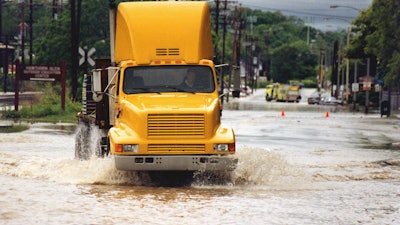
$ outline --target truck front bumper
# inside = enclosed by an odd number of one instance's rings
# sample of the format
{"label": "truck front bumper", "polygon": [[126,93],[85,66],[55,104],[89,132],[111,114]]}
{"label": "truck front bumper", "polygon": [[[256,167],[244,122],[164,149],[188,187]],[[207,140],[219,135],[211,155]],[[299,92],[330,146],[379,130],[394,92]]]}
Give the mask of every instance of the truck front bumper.
{"label": "truck front bumper", "polygon": [[228,155],[178,155],[168,155],[146,156],[118,155],[114,155],[115,165],[118,170],[131,171],[231,171],[235,169],[238,161],[238,159]]}

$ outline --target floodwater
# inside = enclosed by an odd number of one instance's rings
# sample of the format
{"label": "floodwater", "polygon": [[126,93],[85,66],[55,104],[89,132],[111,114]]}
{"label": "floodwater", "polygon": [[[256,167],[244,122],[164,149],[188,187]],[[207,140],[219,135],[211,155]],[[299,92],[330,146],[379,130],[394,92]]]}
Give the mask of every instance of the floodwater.
{"label": "floodwater", "polygon": [[[381,118],[378,114],[344,113],[331,108],[312,107],[316,110],[298,111],[289,109],[305,104],[264,102],[262,93],[244,99],[234,100],[226,106],[223,112],[223,123],[234,128],[237,140],[238,167],[227,181],[214,183],[207,175],[198,174],[190,186],[156,186],[149,181],[149,177],[142,173],[116,171],[111,158],[95,158],[84,161],[74,160],[74,137],[76,126],[69,124],[33,124],[28,131],[14,134],[0,134],[0,224],[232,224],[384,224],[400,224],[400,120],[396,118]],[[262,104],[275,104],[276,108],[260,109]],[[250,108],[253,103],[257,111]],[[281,110],[287,110],[283,115]]]}

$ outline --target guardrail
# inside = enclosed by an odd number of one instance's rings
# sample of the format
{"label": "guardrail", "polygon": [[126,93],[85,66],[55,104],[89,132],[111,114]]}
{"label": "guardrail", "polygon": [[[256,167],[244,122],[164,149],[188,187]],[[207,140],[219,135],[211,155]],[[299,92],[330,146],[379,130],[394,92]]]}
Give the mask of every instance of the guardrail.
{"label": "guardrail", "polygon": [[[19,93],[19,100],[20,104],[22,103],[26,103],[28,102],[31,107],[34,102],[34,99],[36,99],[45,93],[41,92],[22,92],[24,93]],[[0,107],[7,106],[13,106],[14,108],[15,93],[13,92],[8,92],[4,93],[0,93]]]}

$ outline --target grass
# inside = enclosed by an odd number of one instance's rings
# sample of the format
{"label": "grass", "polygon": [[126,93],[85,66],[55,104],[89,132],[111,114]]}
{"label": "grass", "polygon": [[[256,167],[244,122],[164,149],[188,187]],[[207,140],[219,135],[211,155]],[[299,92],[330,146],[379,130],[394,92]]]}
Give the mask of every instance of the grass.
{"label": "grass", "polygon": [[27,125],[13,125],[9,126],[0,126],[0,133],[10,133],[21,132],[29,129],[29,126]]}
{"label": "grass", "polygon": [[76,123],[76,113],[81,110],[81,102],[73,102],[67,97],[64,112],[61,108],[61,104],[60,95],[50,88],[45,90],[45,94],[39,99],[39,101],[30,106],[22,106],[19,111],[12,110],[8,110],[0,112],[2,118],[10,119],[14,120],[25,121],[32,123],[39,122],[46,122],[55,123],[59,122],[68,123]]}

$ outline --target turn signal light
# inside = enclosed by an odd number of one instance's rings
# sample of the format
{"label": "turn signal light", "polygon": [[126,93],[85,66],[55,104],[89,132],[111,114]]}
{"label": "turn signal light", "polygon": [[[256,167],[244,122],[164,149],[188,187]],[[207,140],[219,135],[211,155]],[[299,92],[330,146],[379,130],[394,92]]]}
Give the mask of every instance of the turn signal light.
{"label": "turn signal light", "polygon": [[217,152],[235,152],[235,143],[231,143],[227,144],[214,144],[214,151]]}
{"label": "turn signal light", "polygon": [[123,145],[121,144],[116,144],[115,147],[115,152],[123,152]]}
{"label": "turn signal light", "polygon": [[139,150],[139,146],[136,144],[116,144],[115,147],[115,152],[121,152],[119,153],[126,152],[130,152],[137,153]]}

